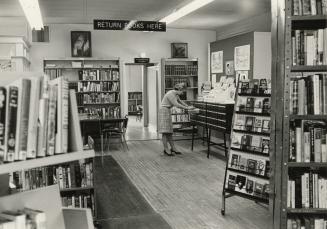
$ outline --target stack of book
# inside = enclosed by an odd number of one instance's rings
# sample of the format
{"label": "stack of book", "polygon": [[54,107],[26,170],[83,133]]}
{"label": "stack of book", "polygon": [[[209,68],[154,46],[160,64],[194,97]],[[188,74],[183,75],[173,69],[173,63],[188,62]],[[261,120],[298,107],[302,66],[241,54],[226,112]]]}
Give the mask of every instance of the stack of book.
{"label": "stack of book", "polygon": [[[51,81],[46,76],[43,78],[32,77],[28,78],[26,77],[18,80],[5,87],[0,87],[0,151],[0,163],[19,161],[65,153],[73,151],[82,151],[83,149],[77,110],[77,106],[75,92],[68,90],[68,82],[61,77]],[[76,138],[68,140],[73,134]]]}
{"label": "stack of book", "polygon": [[4,211],[0,213],[0,228],[7,229],[45,229],[46,227],[46,216],[44,212],[37,210],[28,208],[24,208],[24,209],[16,211]]}
{"label": "stack of book", "polygon": [[311,171],[303,173],[302,175],[293,176],[293,178],[288,180],[288,189],[287,208],[318,208],[327,209],[327,178],[323,177],[319,174]]}
{"label": "stack of book", "polygon": [[293,65],[305,65],[309,66],[322,65],[327,65],[327,28],[323,29],[313,30],[294,30],[292,33],[292,61]]}
{"label": "stack of book", "polygon": [[165,71],[166,75],[181,76],[188,75],[192,75],[196,76],[197,74],[198,69],[197,65],[165,65]]}
{"label": "stack of book", "polygon": [[292,14],[296,16],[297,15],[327,15],[327,4],[326,0],[293,0],[292,10]]}
{"label": "stack of book", "polygon": [[119,80],[119,71],[117,70],[112,69],[108,70],[81,70],[78,72],[79,78],[79,80],[87,81],[91,80],[92,81],[102,81]]}
{"label": "stack of book", "polygon": [[89,94],[79,94],[77,97],[78,101],[78,105],[81,106],[88,104],[100,104],[104,103],[108,104],[113,103],[119,103],[120,101],[120,95],[116,93],[91,93]]}
{"label": "stack of book", "polygon": [[304,120],[297,120],[292,122],[291,121],[290,138],[290,148],[289,161],[294,162],[327,162],[327,143],[326,145],[327,137],[327,126],[326,121]]}
{"label": "stack of book", "polygon": [[114,82],[102,81],[98,82],[92,81],[87,82],[83,81],[79,81],[77,84],[78,92],[95,92],[108,91],[115,92],[120,90],[119,82]]}
{"label": "stack of book", "polygon": [[95,216],[95,203],[94,194],[92,193],[80,193],[82,194],[74,193],[66,193],[61,197],[62,201],[62,205],[65,207],[82,208],[90,208],[92,212],[92,215]]}
{"label": "stack of book", "polygon": [[54,184],[58,184],[61,189],[79,188],[88,187],[93,187],[93,163],[90,159],[90,161],[78,161],[67,164],[53,166],[43,167],[32,169],[25,171],[14,172],[10,177],[10,183],[15,186],[15,190],[20,191],[25,191],[39,188],[49,186]]}
{"label": "stack of book", "polygon": [[305,115],[309,114],[318,115],[327,114],[327,74],[311,74],[309,75],[303,75],[305,76],[300,75],[294,78],[290,82],[290,113],[298,115]]}

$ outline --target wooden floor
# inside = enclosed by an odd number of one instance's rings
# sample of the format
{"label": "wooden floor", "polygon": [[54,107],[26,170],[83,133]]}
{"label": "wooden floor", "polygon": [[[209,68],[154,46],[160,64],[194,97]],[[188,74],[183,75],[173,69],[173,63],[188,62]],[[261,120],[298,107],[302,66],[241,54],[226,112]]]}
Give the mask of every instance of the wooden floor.
{"label": "wooden floor", "polygon": [[268,209],[253,202],[237,197],[232,197],[227,200],[226,211],[226,215],[222,217],[220,213],[221,201],[221,195],[223,183],[225,167],[225,162],[214,157],[207,159],[204,152],[200,152],[204,148],[199,141],[194,151],[190,151],[189,142],[183,146],[183,142],[178,142],[179,149],[184,153],[181,156],[169,157],[163,155],[160,141],[152,140],[154,141],[128,141],[129,151],[112,150],[110,153],[122,167],[135,185],[148,201],[153,208],[175,229],[260,229],[267,228],[267,223],[270,222]]}

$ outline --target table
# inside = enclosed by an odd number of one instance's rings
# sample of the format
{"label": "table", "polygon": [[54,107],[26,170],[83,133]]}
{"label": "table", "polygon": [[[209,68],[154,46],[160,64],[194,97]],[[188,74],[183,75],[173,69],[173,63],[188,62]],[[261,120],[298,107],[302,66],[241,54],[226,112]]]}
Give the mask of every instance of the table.
{"label": "table", "polygon": [[91,118],[89,119],[80,119],[81,130],[83,137],[84,140],[86,136],[86,131],[87,127],[91,125],[93,127],[91,128],[97,127],[99,130],[98,134],[99,133],[101,141],[101,147],[102,165],[103,163],[103,158],[104,154],[103,149],[103,134],[102,130],[104,129],[104,125],[109,123],[114,124],[122,123],[125,119],[126,118],[118,118],[100,119]]}

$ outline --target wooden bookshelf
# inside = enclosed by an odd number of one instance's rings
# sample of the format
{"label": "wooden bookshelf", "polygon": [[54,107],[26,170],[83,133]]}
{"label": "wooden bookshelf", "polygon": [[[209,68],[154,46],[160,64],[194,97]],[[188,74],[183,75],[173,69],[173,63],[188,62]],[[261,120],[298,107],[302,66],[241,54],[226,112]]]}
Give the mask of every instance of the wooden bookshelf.
{"label": "wooden bookshelf", "polygon": [[135,115],[141,112],[141,111],[138,110],[138,106],[142,106],[143,104],[143,93],[140,91],[131,91],[133,92],[128,92],[128,114],[131,115]]}
{"label": "wooden bookshelf", "polygon": [[[198,92],[198,58],[163,58],[161,61],[161,79],[162,91],[161,98],[163,98],[164,94],[170,90],[173,90],[175,84],[180,83],[184,83],[186,86],[186,90],[184,94],[179,98],[187,103],[197,100]],[[174,122],[175,119],[179,120],[176,114],[172,118],[174,126],[174,135],[181,135],[181,133],[177,133],[180,131],[184,135],[188,135],[192,133],[192,128],[187,128],[191,126],[190,125],[189,118],[185,118],[186,112],[177,112],[180,113],[180,118],[186,121],[180,121]],[[186,130],[190,130],[189,134],[185,129]]]}
{"label": "wooden bookshelf", "polygon": [[26,170],[38,167],[60,164],[64,163],[78,160],[83,159],[95,157],[95,153],[94,150],[85,150],[87,151],[78,152],[74,152],[62,154],[41,158],[31,159],[23,161],[18,161],[10,163],[1,164],[0,167],[0,174],[4,174],[22,170]]}
{"label": "wooden bookshelf", "polygon": [[[309,208],[305,208],[297,202],[302,197],[303,193],[302,186],[295,187],[295,189],[302,189],[295,192],[289,190],[289,185],[300,180],[300,185],[302,184],[302,179],[305,173],[318,174],[319,177],[325,173],[327,166],[327,162],[297,162],[299,155],[295,155],[297,160],[294,159],[294,149],[299,146],[294,139],[293,135],[295,128],[299,128],[307,119],[311,122],[327,120],[327,113],[323,114],[315,115],[308,111],[309,115],[299,115],[293,112],[294,102],[293,98],[294,94],[293,88],[294,82],[300,79],[293,78],[295,74],[300,76],[302,75],[327,74],[327,66],[325,62],[318,64],[318,58],[314,58],[312,65],[306,65],[308,57],[306,52],[301,54],[301,51],[294,51],[292,47],[299,48],[299,46],[292,46],[293,42],[300,42],[305,38],[298,40],[295,30],[303,31],[323,29],[327,27],[327,15],[293,15],[293,0],[278,0],[275,6],[273,18],[277,15],[273,22],[273,35],[276,40],[274,53],[276,60],[273,69],[276,77],[273,92],[275,96],[274,103],[275,129],[273,137],[275,139],[274,144],[276,173],[275,176],[276,186],[274,213],[274,229],[287,229],[290,224],[295,221],[301,219],[303,228],[304,224],[303,219],[304,215],[307,219],[318,218],[324,218],[327,212],[327,209],[321,208],[315,208],[315,203]],[[300,138],[304,138],[304,130],[302,130]],[[303,80],[312,80],[307,77]],[[295,203],[291,201],[294,197]],[[312,136],[310,136],[310,141],[312,141]],[[311,198],[309,193],[307,198]],[[282,107],[280,101],[283,101]],[[290,207],[291,204],[296,206]],[[309,87],[306,83],[305,87]],[[324,58],[327,53],[324,53]],[[299,183],[294,184],[299,185]]]}

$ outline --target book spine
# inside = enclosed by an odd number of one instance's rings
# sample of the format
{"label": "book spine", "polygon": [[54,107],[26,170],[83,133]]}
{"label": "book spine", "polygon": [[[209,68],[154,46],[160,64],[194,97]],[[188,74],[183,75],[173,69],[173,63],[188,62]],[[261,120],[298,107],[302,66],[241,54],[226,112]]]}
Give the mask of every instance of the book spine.
{"label": "book spine", "polygon": [[43,98],[40,100],[39,113],[39,118],[38,125],[39,123],[38,130],[38,140],[37,157],[42,157],[46,156],[46,152],[47,132],[47,125],[48,109],[49,99],[47,98]]}
{"label": "book spine", "polygon": [[51,85],[50,87],[49,102],[49,110],[47,124],[48,125],[47,128],[48,132],[47,133],[47,148],[46,152],[48,156],[54,155],[55,151],[55,136],[56,118],[56,114],[57,94],[57,89],[55,85]]}
{"label": "book spine", "polygon": [[18,156],[17,160],[26,160],[27,154],[27,149],[28,133],[29,113],[30,104],[31,84],[31,80],[27,79],[22,79],[22,91],[20,96],[21,102],[21,115],[20,113],[21,118],[20,119],[18,136],[16,136],[19,142],[18,147]]}
{"label": "book spine", "polygon": [[5,128],[5,148],[6,156],[5,161],[11,162],[14,161],[15,157],[15,146],[16,140],[17,116],[18,96],[18,87],[14,86],[9,86],[8,93],[7,91],[8,96],[8,100],[7,105],[8,103],[7,110],[7,116],[6,114],[7,120],[7,125]]}
{"label": "book spine", "polygon": [[5,154],[5,134],[6,116],[6,109],[7,95],[6,88],[4,87],[0,87],[0,164],[2,164],[5,160],[6,155]]}
{"label": "book spine", "polygon": [[314,204],[314,192],[313,188],[314,184],[313,186],[314,183],[312,171],[310,171],[309,174],[309,207],[312,208],[313,208]]}

